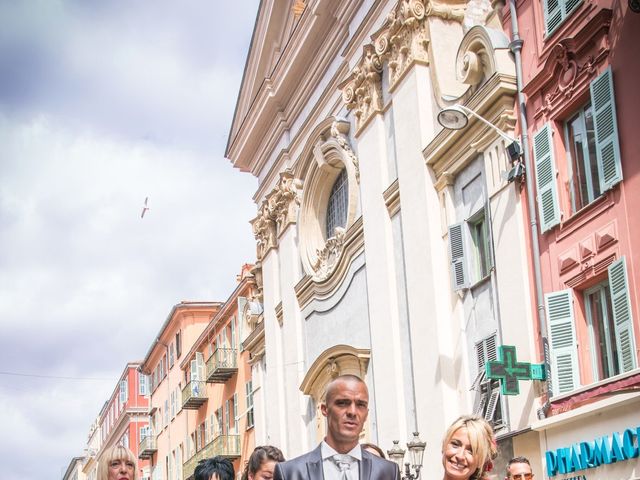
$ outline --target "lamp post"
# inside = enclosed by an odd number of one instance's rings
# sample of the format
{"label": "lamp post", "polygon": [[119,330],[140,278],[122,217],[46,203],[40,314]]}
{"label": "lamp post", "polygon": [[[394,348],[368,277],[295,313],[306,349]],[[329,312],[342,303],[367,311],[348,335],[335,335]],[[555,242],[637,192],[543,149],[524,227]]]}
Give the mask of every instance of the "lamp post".
{"label": "lamp post", "polygon": [[418,432],[414,432],[411,441],[407,442],[407,447],[409,451],[409,462],[404,463],[404,458],[406,451],[399,446],[399,440],[393,440],[393,447],[388,452],[389,458],[397,464],[401,472],[405,471],[402,475],[402,480],[417,480],[420,476],[420,472],[422,465],[424,451],[427,443],[420,440]]}
{"label": "lamp post", "polygon": [[513,165],[512,169],[508,174],[508,180],[511,181],[522,176],[524,172],[524,167],[519,160],[522,155],[522,149],[518,140],[503,131],[483,117],[467,107],[459,104],[455,104],[440,111],[437,117],[438,123],[445,128],[453,130],[459,130],[464,128],[468,125],[469,115],[473,116],[492,129],[503,138],[510,142],[507,146],[507,152]]}

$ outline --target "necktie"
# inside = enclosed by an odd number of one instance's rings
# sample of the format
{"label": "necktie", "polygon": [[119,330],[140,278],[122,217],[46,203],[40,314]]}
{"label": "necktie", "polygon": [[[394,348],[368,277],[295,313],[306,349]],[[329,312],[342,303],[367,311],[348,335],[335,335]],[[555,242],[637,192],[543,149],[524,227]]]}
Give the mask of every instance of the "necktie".
{"label": "necktie", "polygon": [[344,454],[336,454],[332,456],[333,462],[337,465],[340,471],[340,480],[350,480],[348,473],[350,469],[353,459],[350,455]]}

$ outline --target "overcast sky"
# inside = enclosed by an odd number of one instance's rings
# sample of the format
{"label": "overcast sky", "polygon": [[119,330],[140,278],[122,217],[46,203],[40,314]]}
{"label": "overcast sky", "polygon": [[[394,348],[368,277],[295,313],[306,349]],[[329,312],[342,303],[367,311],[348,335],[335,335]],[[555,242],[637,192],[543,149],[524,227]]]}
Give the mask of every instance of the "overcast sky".
{"label": "overcast sky", "polygon": [[[224,301],[232,291],[242,263],[255,261],[255,242],[248,222],[257,212],[251,201],[256,179],[233,169],[223,155],[259,0],[129,0],[0,0],[0,447],[2,480],[60,479],[72,457],[83,453],[89,427],[112,390],[127,361],[142,359],[174,303],[184,300]],[[149,197],[149,211],[140,219],[144,198]]]}

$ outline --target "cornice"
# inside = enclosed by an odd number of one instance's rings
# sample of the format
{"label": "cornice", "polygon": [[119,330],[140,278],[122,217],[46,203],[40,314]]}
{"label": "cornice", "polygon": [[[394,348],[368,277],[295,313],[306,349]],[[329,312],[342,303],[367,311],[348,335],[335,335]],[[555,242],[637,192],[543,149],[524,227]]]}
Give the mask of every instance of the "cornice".
{"label": "cornice", "polygon": [[360,216],[348,229],[340,241],[340,245],[336,247],[340,249],[339,259],[330,276],[322,281],[316,281],[312,275],[306,275],[296,284],[295,289],[296,296],[301,310],[305,308],[313,299],[327,297],[340,286],[346,277],[349,267],[353,260],[364,248],[363,220]]}
{"label": "cornice", "polygon": [[396,213],[400,211],[401,206],[400,201],[400,197],[399,182],[397,178],[383,193],[383,197],[390,217],[393,217]]}
{"label": "cornice", "polygon": [[257,165],[265,158],[259,158],[256,162],[256,152],[265,139],[273,135],[272,121],[280,112],[283,116],[286,131],[290,128],[291,119],[296,118],[310,97],[309,93],[316,89],[324,77],[320,72],[324,72],[337,55],[341,46],[348,36],[348,25],[351,18],[344,18],[345,15],[353,15],[353,10],[343,6],[342,11],[336,6],[341,3],[336,0],[330,0],[314,3],[315,10],[302,16],[301,23],[296,28],[273,72],[262,86],[230,145],[227,154],[235,166],[243,171],[249,171],[256,175],[264,167]]}

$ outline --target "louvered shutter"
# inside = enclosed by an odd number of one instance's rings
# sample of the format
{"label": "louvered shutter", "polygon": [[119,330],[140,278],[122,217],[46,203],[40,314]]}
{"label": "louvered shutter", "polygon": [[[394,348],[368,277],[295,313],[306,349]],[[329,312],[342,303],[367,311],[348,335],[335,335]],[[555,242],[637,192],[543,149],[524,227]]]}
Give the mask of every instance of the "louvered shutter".
{"label": "louvered shutter", "polygon": [[621,259],[611,264],[608,269],[610,292],[611,294],[615,333],[618,355],[617,359],[620,372],[627,372],[636,368],[636,357],[632,315],[629,297],[628,283],[626,269],[626,261],[624,256]]}
{"label": "louvered shutter", "polygon": [[553,153],[553,147],[551,133],[551,129],[549,124],[545,124],[534,136],[534,147],[535,171],[537,195],[541,232],[545,232],[560,222],[560,216],[556,179],[556,170]]}
{"label": "louvered shutter", "polygon": [[197,351],[196,356],[196,360],[198,380],[204,381],[205,377],[205,366],[204,357],[202,353]]}
{"label": "louvered shutter", "polygon": [[564,18],[565,18],[573,12],[582,2],[582,0],[564,0]]}
{"label": "louvered shutter", "polygon": [[565,0],[544,0],[545,14],[545,19],[546,35],[549,36],[557,27],[561,22],[563,18],[562,6]]}
{"label": "louvered shutter", "polygon": [[590,83],[591,100],[593,108],[596,143],[596,152],[600,182],[600,188],[602,192],[610,189],[622,180],[622,172],[620,156],[614,94],[611,67]]}
{"label": "louvered shutter", "polygon": [[449,246],[453,285],[454,290],[459,290],[467,287],[468,283],[465,261],[464,230],[464,223],[459,223],[449,226]]}
{"label": "louvered shutter", "polygon": [[198,370],[197,361],[193,359],[190,363],[190,378],[191,382],[195,382],[199,380],[198,374]]}
{"label": "louvered shutter", "polygon": [[484,417],[490,423],[494,418],[496,409],[500,396],[500,387],[495,387],[491,392],[486,411]]}
{"label": "louvered shutter", "polygon": [[552,390],[554,395],[575,390],[579,385],[579,379],[576,336],[574,322],[572,290],[566,290],[545,294],[545,304],[547,315],[550,342],[552,371]]}

